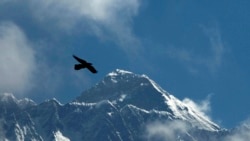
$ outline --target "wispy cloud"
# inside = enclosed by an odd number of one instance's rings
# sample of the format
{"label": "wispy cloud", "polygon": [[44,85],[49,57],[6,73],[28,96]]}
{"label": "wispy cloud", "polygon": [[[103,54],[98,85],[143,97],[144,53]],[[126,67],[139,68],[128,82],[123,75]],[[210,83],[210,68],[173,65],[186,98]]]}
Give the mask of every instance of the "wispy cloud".
{"label": "wispy cloud", "polygon": [[13,92],[22,93],[26,91],[30,88],[32,83],[29,82],[32,80],[35,66],[35,53],[23,32],[19,27],[14,24],[10,22],[5,22],[0,24],[0,79],[0,86],[1,92]]}
{"label": "wispy cloud", "polygon": [[[35,1],[29,0],[31,8],[30,8],[34,14],[33,15],[37,20],[43,23],[54,25],[53,28],[60,28],[60,30],[66,30],[75,31],[85,33],[93,34],[102,40],[110,40],[118,44],[124,51],[129,52],[136,50],[135,46],[140,43],[134,34],[133,34],[131,25],[132,23],[132,17],[137,15],[140,4],[140,0],[90,0],[76,0],[72,1],[64,0],[56,1],[58,0],[42,1]],[[133,43],[135,47],[131,47]]]}
{"label": "wispy cloud", "polygon": [[208,133],[203,135],[195,134],[194,129],[191,125],[183,121],[178,120],[175,120],[171,121],[157,121],[149,123],[146,125],[145,134],[145,138],[150,141],[158,140],[161,141],[166,141],[185,140],[183,139],[195,141],[198,139],[203,138],[208,141],[249,141],[250,135],[250,124],[249,120],[244,121],[238,128],[234,129],[233,130],[220,135],[221,136],[217,136],[213,133],[211,131],[209,136],[209,131]]}
{"label": "wispy cloud", "polygon": [[[29,24],[40,32],[47,32],[44,34],[51,34],[47,36],[51,36],[54,37],[58,40],[72,37],[72,35],[77,35],[78,37],[84,35],[88,35],[97,37],[100,41],[109,42],[115,43],[119,49],[123,50],[127,55],[131,57],[137,53],[142,49],[140,43],[140,41],[133,32],[132,23],[133,25],[133,19],[138,13],[141,4],[141,0],[74,0],[75,1],[63,0],[58,1],[56,0],[39,1],[29,0],[19,1],[15,0],[3,1],[5,2],[0,3],[0,7],[10,7],[9,9],[5,8],[4,9],[6,13],[11,13],[18,9],[25,9],[25,11],[19,14],[26,19],[31,20]],[[16,22],[19,17],[15,14],[9,14],[14,16]],[[13,17],[9,17],[10,20]],[[21,22],[25,22],[23,19]],[[27,31],[30,29],[26,29]]]}
{"label": "wispy cloud", "polygon": [[[59,1],[53,0],[49,0],[51,1],[45,1],[41,2],[39,1],[33,2],[35,1],[30,1],[31,5],[35,8],[36,8],[35,12],[37,12],[35,16],[40,19],[43,20],[51,20],[48,18],[54,18],[57,20],[59,20],[60,24],[66,23],[68,24],[72,21],[77,22],[77,20],[83,20],[90,19],[97,22],[105,24],[114,24],[118,22],[118,20],[122,22],[126,22],[133,16],[137,14],[137,12],[139,5],[139,1],[137,0],[129,0],[125,1],[119,0],[94,0],[90,1],[86,0],[77,0],[73,1],[63,0]],[[69,25],[72,26],[74,25]]]}
{"label": "wispy cloud", "polygon": [[209,119],[211,119],[210,115],[211,113],[211,103],[210,105],[211,97],[213,95],[208,95],[206,98],[206,99],[196,102],[195,102],[192,100],[188,98],[185,98],[182,102],[187,105],[187,106],[192,108],[193,110],[197,111],[205,117]]}
{"label": "wispy cloud", "polygon": [[[146,124],[146,126],[144,134],[146,139],[151,141],[156,140],[164,141],[181,140],[185,139],[192,140],[196,140],[202,137],[202,135],[197,134],[193,131],[197,130],[192,124],[181,120],[155,120],[157,121],[150,122]],[[219,136],[215,134],[211,133],[210,135],[206,134],[207,138],[204,136],[208,141],[249,141],[250,137],[250,119],[246,119],[248,120],[243,121],[239,126],[224,133]],[[209,117],[209,114],[211,111],[210,103],[211,95],[207,95],[209,96],[204,100],[199,102],[194,102],[193,100],[186,98],[182,101],[184,103],[195,110],[196,111],[198,111],[204,115],[201,116]]]}
{"label": "wispy cloud", "polygon": [[[194,129],[194,125],[190,125],[193,124],[183,120],[179,120],[175,119],[177,120],[158,120],[151,122],[149,122],[146,126],[145,131],[146,139],[151,141],[156,140],[164,141],[185,140],[196,140],[197,137],[196,137],[191,134],[190,134],[193,130]],[[195,102],[189,98],[185,98],[182,102],[187,106],[197,113],[201,114],[202,116],[207,118],[210,119],[208,114],[211,112],[210,101],[211,95],[208,95],[207,98],[199,102]]]}
{"label": "wispy cloud", "polygon": [[156,140],[163,141],[171,141],[178,140],[178,134],[179,136],[179,137],[184,134],[185,134],[190,130],[190,126],[188,126],[188,124],[182,121],[178,120],[174,120],[172,121],[168,121],[164,122],[158,121],[147,124],[146,129],[145,136],[146,134],[146,139],[150,141]]}
{"label": "wispy cloud", "polygon": [[222,39],[220,31],[218,27],[218,26],[213,27],[209,28],[204,26],[201,26],[202,29],[204,34],[207,38],[210,44],[209,47],[210,52],[203,54],[194,50],[190,50],[185,48],[178,48],[174,46],[172,46],[168,47],[166,52],[169,57],[173,58],[178,60],[186,66],[190,72],[194,73],[194,74],[199,72],[201,66],[207,69],[212,73],[216,72],[221,66],[223,62],[224,56],[226,52],[226,48]]}
{"label": "wispy cloud", "polygon": [[0,87],[0,93],[8,92],[12,93],[16,95],[26,96],[29,94],[35,95],[37,93],[42,92],[46,95],[56,94],[55,93],[59,88],[59,86],[62,86],[62,75],[66,73],[62,71],[63,69],[57,65],[52,65],[51,60],[45,59],[47,55],[43,48],[42,51],[37,48],[41,48],[29,40],[21,28],[11,22],[2,22],[0,25]]}
{"label": "wispy cloud", "polygon": [[248,120],[242,122],[240,126],[229,135],[228,135],[222,140],[225,141],[249,141],[250,137],[250,119],[246,119]]}
{"label": "wispy cloud", "polygon": [[[68,50],[64,48],[65,50],[56,45],[62,43],[60,42],[66,38],[71,41],[74,35],[80,36],[85,35],[95,36],[100,40],[114,43],[130,57],[135,55],[138,51],[140,42],[133,33],[132,24],[133,23],[132,18],[137,15],[140,5],[140,0],[90,0],[76,0],[72,1],[64,0],[57,1],[57,0],[40,1],[26,0],[23,1],[13,0],[0,1],[1,12],[8,14],[8,19],[13,23],[8,25],[10,26],[1,25],[3,31],[0,39],[1,47],[0,46],[1,72],[0,76],[1,78],[1,87],[3,91],[11,90],[11,92],[20,91],[26,91],[25,89],[30,88],[30,86],[26,87],[28,83],[34,85],[34,89],[40,92],[49,93],[54,93],[61,87],[66,84],[71,85],[68,81],[63,82],[63,80],[68,79],[82,78],[82,83],[89,84],[90,79],[85,75],[79,76],[72,73],[71,71],[60,64],[66,55],[59,54]],[[11,55],[16,57],[12,61],[20,64],[18,65],[10,64],[2,60]],[[14,14],[16,9],[24,9],[18,14]],[[67,73],[67,78],[62,78],[61,76]],[[9,69],[15,70],[15,74],[11,73]],[[17,78],[8,80],[9,76]],[[47,35],[50,41],[51,42],[47,42]],[[4,64],[6,69],[2,69]],[[10,30],[12,33],[7,35]],[[1,22],[6,19],[0,19]],[[22,80],[22,83],[17,80]],[[27,19],[32,21],[26,21]],[[30,35],[36,35],[35,37]],[[22,53],[26,51],[28,53]],[[85,78],[83,83],[83,78]]]}
{"label": "wispy cloud", "polygon": [[221,65],[223,61],[223,57],[226,51],[224,43],[222,40],[221,34],[219,28],[217,27],[213,28],[209,28],[203,27],[204,31],[209,39],[211,46],[211,53],[212,51],[211,57],[207,62],[206,64],[208,68],[212,71],[216,71]]}

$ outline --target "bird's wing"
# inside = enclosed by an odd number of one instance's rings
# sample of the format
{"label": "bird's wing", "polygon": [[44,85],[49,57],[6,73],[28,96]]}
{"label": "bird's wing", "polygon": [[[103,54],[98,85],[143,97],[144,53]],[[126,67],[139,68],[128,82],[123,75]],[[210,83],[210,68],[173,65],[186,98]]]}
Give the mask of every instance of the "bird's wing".
{"label": "bird's wing", "polygon": [[90,71],[93,73],[97,73],[97,71],[92,65],[88,65],[87,67],[89,70]]}
{"label": "bird's wing", "polygon": [[74,55],[72,56],[79,62],[83,64],[84,64],[88,63],[84,60]]}

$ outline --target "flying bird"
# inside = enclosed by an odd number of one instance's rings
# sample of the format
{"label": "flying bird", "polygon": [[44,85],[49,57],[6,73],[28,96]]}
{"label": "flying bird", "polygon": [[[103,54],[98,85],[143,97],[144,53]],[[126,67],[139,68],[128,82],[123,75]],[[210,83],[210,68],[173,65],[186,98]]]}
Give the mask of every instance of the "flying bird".
{"label": "flying bird", "polygon": [[77,70],[83,69],[86,68],[93,73],[97,73],[97,71],[92,65],[92,63],[90,63],[74,55],[72,56],[81,64],[75,64],[74,69]]}

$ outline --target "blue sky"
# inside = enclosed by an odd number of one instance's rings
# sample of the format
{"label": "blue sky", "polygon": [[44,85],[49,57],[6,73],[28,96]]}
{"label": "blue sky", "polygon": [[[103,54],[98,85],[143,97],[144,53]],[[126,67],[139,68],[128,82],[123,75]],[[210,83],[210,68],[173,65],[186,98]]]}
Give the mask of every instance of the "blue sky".
{"label": "blue sky", "polygon": [[[30,97],[38,103],[54,97],[63,103],[69,102],[85,90],[99,81],[108,73],[117,68],[128,70],[140,74],[145,74],[158,83],[161,87],[180,99],[190,98],[197,103],[209,103],[208,114],[212,119],[223,127],[230,128],[235,126],[249,117],[250,97],[250,68],[249,63],[250,45],[249,41],[250,33],[250,1],[246,0],[237,1],[231,0],[211,0],[206,2],[191,0],[125,0],[77,0],[73,1],[63,0],[38,1],[26,0],[21,2],[14,0],[2,0],[0,6],[0,92],[12,92],[18,97]],[[76,72],[72,69],[75,62],[72,57],[73,53],[93,63],[98,70],[99,74],[93,75],[87,71]]]}

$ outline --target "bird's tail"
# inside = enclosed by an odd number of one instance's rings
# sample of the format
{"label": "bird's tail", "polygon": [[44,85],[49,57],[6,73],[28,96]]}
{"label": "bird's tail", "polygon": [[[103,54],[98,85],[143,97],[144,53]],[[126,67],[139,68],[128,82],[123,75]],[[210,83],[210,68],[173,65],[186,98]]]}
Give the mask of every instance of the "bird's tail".
{"label": "bird's tail", "polygon": [[84,68],[82,64],[75,64],[74,68],[75,70],[79,70],[83,68]]}

